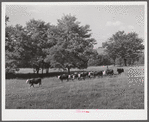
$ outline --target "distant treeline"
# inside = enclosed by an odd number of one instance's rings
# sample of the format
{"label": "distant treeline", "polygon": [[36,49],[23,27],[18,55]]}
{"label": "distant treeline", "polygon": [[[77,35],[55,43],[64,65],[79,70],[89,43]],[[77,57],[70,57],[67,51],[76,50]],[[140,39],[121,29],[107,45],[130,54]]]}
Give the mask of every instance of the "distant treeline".
{"label": "distant treeline", "polygon": [[[113,65],[114,64],[120,66],[125,66],[125,63],[123,59],[121,58],[119,58],[115,59],[115,62],[110,58],[108,56],[100,54],[97,54],[96,58],[92,59],[89,60],[88,65],[91,66],[96,66],[109,65]],[[140,53],[138,58],[133,61],[131,60],[133,59],[127,59],[127,66],[132,66],[137,65],[144,64],[144,53]]]}

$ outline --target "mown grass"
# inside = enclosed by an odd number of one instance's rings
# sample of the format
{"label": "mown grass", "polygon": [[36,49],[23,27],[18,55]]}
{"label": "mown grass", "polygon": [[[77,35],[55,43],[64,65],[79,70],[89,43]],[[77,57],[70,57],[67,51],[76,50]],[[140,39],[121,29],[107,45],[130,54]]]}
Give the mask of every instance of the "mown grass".
{"label": "mown grass", "polygon": [[[130,67],[124,67],[125,71],[124,73],[120,75],[108,76],[101,78],[90,79],[78,81],[78,80],[66,82],[65,80],[62,84],[56,77],[47,78],[43,78],[42,81],[42,86],[40,87],[36,84],[34,88],[26,84],[24,79],[14,79],[6,80],[6,109],[144,109],[144,82],[141,80],[144,80],[143,71],[144,68],[142,66],[140,67],[136,67],[130,68],[136,71],[140,71],[137,76],[133,76],[127,74],[131,73],[129,71]],[[88,70],[97,70],[97,68],[92,67],[92,68]],[[116,75],[116,71],[116,67],[112,69],[114,69]]]}

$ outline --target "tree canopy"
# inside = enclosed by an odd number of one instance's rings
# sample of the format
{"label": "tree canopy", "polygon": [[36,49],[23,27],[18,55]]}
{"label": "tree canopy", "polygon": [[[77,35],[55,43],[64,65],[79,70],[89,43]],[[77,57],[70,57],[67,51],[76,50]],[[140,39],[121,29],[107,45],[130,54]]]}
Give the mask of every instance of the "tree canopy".
{"label": "tree canopy", "polygon": [[[31,19],[28,23],[27,21],[25,28],[20,25],[16,25],[15,27],[11,26],[6,26],[6,63],[8,60],[10,66],[10,62],[12,58],[12,66],[19,67],[32,67],[36,69],[38,74],[40,68],[42,68],[42,70],[48,66],[49,69],[49,67],[60,68],[66,68],[69,70],[72,68],[87,68],[88,61],[90,57],[94,52],[93,51],[93,45],[96,44],[96,40],[93,38],[91,38],[91,30],[89,25],[82,26],[80,22],[78,22],[76,17],[71,15],[64,15],[62,18],[57,20],[58,21],[57,25],[52,25],[49,23],[45,23],[44,21],[40,20]],[[8,21],[8,17],[6,17],[7,22]]]}
{"label": "tree canopy", "polygon": [[67,68],[69,72],[70,68],[87,68],[87,64],[90,56],[93,52],[93,46],[96,42],[96,40],[92,38],[89,37],[91,37],[91,33],[88,33],[91,31],[89,25],[81,26],[80,27],[80,22],[78,22],[76,17],[69,15],[67,15],[58,20],[58,22],[57,31],[60,32],[56,34],[57,38],[57,44],[52,47],[49,51],[50,53],[47,57],[47,58],[53,67],[62,68]]}
{"label": "tree canopy", "polygon": [[142,51],[144,49],[144,45],[141,43],[143,43],[143,39],[139,38],[137,33],[133,32],[127,34],[123,32],[125,31],[119,31],[117,32],[110,38],[109,39],[104,45],[105,49],[106,47],[106,52],[108,53],[109,57],[113,59],[114,61],[117,58],[122,58],[124,61],[125,66],[127,65],[127,61],[130,60],[131,60],[133,64],[135,60],[138,60],[139,56],[139,55]]}
{"label": "tree canopy", "polygon": [[81,21],[80,23],[75,16],[69,15],[65,15],[57,20],[57,25],[52,25],[41,20],[32,19],[26,23],[24,27],[18,24],[14,26],[8,26],[9,18],[8,16],[5,17],[6,35],[5,41],[6,61],[6,72],[13,72],[19,68],[26,67],[35,68],[38,75],[40,69],[42,69],[42,74],[44,69],[48,72],[49,67],[68,69],[68,74],[71,68],[77,68],[81,69],[86,68],[89,66],[97,65],[110,65],[113,61],[115,66],[118,60],[121,65],[122,59],[125,65],[130,64],[134,64],[135,61],[144,62],[144,57],[141,53],[144,48],[143,39],[139,38],[137,33],[133,32],[127,34],[123,31],[119,31],[112,35],[112,37],[108,39],[109,40],[102,44],[105,49],[104,54],[98,54],[96,50],[93,48],[96,43],[96,41],[92,36],[91,30],[89,25],[81,25]]}

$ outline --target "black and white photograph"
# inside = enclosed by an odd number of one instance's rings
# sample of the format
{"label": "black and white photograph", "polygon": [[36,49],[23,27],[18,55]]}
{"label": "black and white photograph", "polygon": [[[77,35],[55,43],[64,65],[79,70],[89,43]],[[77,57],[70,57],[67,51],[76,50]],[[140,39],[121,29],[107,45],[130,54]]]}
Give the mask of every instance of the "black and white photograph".
{"label": "black and white photograph", "polygon": [[147,2],[114,2],[110,2],[2,2],[2,16],[1,20],[2,24],[2,36],[1,40],[2,56],[2,86],[2,120],[87,120],[147,120],[147,96],[147,23]]}

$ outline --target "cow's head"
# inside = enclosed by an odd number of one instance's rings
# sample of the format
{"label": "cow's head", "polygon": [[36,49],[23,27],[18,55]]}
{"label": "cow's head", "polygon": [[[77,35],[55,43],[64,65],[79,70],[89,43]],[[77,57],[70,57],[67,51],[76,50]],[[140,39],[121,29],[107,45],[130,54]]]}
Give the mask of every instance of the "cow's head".
{"label": "cow's head", "polygon": [[27,78],[26,83],[29,83],[29,79],[28,80]]}
{"label": "cow's head", "polygon": [[91,73],[91,72],[89,72],[88,74],[90,77]]}
{"label": "cow's head", "polygon": [[60,76],[58,76],[58,79],[60,79]]}
{"label": "cow's head", "polygon": [[106,73],[105,69],[103,72],[103,75],[107,74]]}
{"label": "cow's head", "polygon": [[71,78],[71,75],[68,75],[68,78]]}

